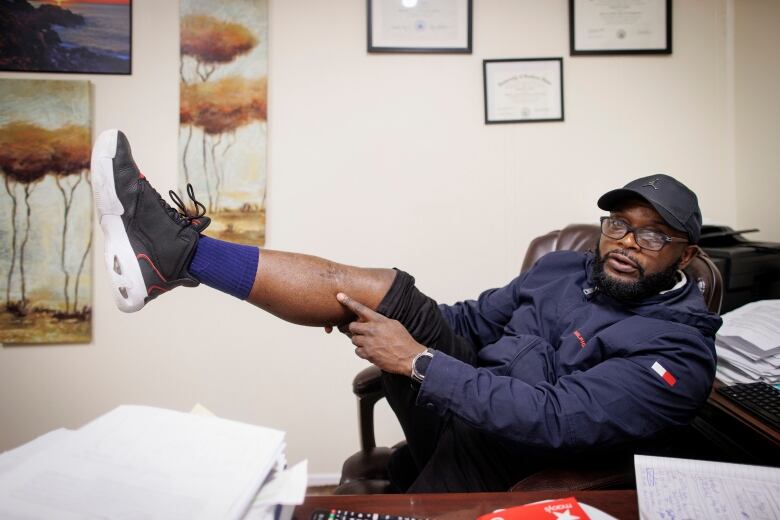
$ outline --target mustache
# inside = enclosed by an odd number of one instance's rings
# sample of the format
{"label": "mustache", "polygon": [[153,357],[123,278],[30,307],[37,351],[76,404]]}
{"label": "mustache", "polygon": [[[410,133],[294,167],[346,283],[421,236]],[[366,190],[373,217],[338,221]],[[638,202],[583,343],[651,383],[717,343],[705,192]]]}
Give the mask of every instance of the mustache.
{"label": "mustache", "polygon": [[638,271],[640,276],[644,276],[645,270],[642,266],[632,255],[628,250],[624,249],[614,249],[607,252],[601,257],[601,261],[605,262],[608,257],[612,255],[617,255],[622,257],[626,260],[630,261]]}

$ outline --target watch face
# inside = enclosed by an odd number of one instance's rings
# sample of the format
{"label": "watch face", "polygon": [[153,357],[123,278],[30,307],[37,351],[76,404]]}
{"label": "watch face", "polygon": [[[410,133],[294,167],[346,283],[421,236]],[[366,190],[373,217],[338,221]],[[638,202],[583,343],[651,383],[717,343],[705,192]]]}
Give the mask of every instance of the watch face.
{"label": "watch face", "polygon": [[428,355],[423,355],[418,357],[415,363],[415,369],[420,375],[424,377],[430,364],[432,357]]}
{"label": "watch face", "polygon": [[419,372],[424,375],[431,361],[431,357],[427,356],[422,356],[417,360],[416,367]]}

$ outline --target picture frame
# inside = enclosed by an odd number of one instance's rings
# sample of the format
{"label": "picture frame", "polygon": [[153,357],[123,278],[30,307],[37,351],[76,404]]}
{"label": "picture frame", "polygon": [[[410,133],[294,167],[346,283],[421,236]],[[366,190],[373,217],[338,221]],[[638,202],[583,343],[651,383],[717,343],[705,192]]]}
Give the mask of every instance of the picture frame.
{"label": "picture frame", "polygon": [[472,54],[472,0],[367,0],[367,52],[372,53],[451,53]]}
{"label": "picture frame", "polygon": [[563,78],[563,61],[560,56],[550,58],[519,58],[483,60],[485,124],[495,124],[564,121]]}
{"label": "picture frame", "polygon": [[[271,71],[268,66],[269,48],[269,0],[232,0],[225,2],[210,0],[179,0],[179,73],[178,194],[185,194],[191,186],[199,196],[211,219],[210,235],[215,238],[253,246],[264,246],[266,238],[268,179],[268,87]],[[219,62],[214,61],[214,48],[219,48]],[[190,204],[191,211],[198,210]]]}
{"label": "picture frame", "polygon": [[614,55],[637,54],[672,54],[672,0],[624,0],[620,2],[611,2],[600,0],[569,0],[570,55]]}
{"label": "picture frame", "polygon": [[[56,0],[45,0],[34,2],[20,0],[11,6],[2,8],[9,24],[26,28],[22,30],[13,30],[0,35],[0,71],[81,74],[132,75],[132,0],[115,0],[102,2],[60,2]],[[40,34],[47,35],[41,39]]]}
{"label": "picture frame", "polygon": [[86,80],[21,79],[0,77],[0,139],[4,143],[0,159],[0,180],[5,188],[2,200],[4,218],[0,222],[0,273],[0,293],[5,295],[5,304],[0,310],[0,343],[8,345],[30,345],[76,343],[88,343],[92,340],[93,278],[93,197],[89,180],[92,139],[93,104],[91,82]]}

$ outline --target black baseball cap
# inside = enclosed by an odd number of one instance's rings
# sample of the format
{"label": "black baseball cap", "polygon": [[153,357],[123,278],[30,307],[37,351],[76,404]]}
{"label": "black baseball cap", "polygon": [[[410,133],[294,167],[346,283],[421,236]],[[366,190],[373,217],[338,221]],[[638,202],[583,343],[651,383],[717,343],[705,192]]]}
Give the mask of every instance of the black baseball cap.
{"label": "black baseball cap", "polygon": [[646,200],[661,216],[668,225],[677,230],[687,233],[690,243],[697,243],[701,234],[702,218],[696,194],[679,181],[669,175],[659,174],[645,177],[631,181],[622,188],[609,191],[600,197],[597,204],[603,210],[610,211],[614,209],[624,200],[637,197]]}

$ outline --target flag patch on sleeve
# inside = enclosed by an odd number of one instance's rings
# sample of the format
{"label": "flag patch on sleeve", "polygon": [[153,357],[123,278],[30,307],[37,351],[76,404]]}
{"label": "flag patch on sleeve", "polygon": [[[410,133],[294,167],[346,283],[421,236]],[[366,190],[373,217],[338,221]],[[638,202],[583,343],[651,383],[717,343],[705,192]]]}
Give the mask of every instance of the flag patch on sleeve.
{"label": "flag patch on sleeve", "polygon": [[676,382],[676,378],[668,371],[657,361],[652,365],[652,368],[660,377],[666,381],[669,386],[674,386]]}

